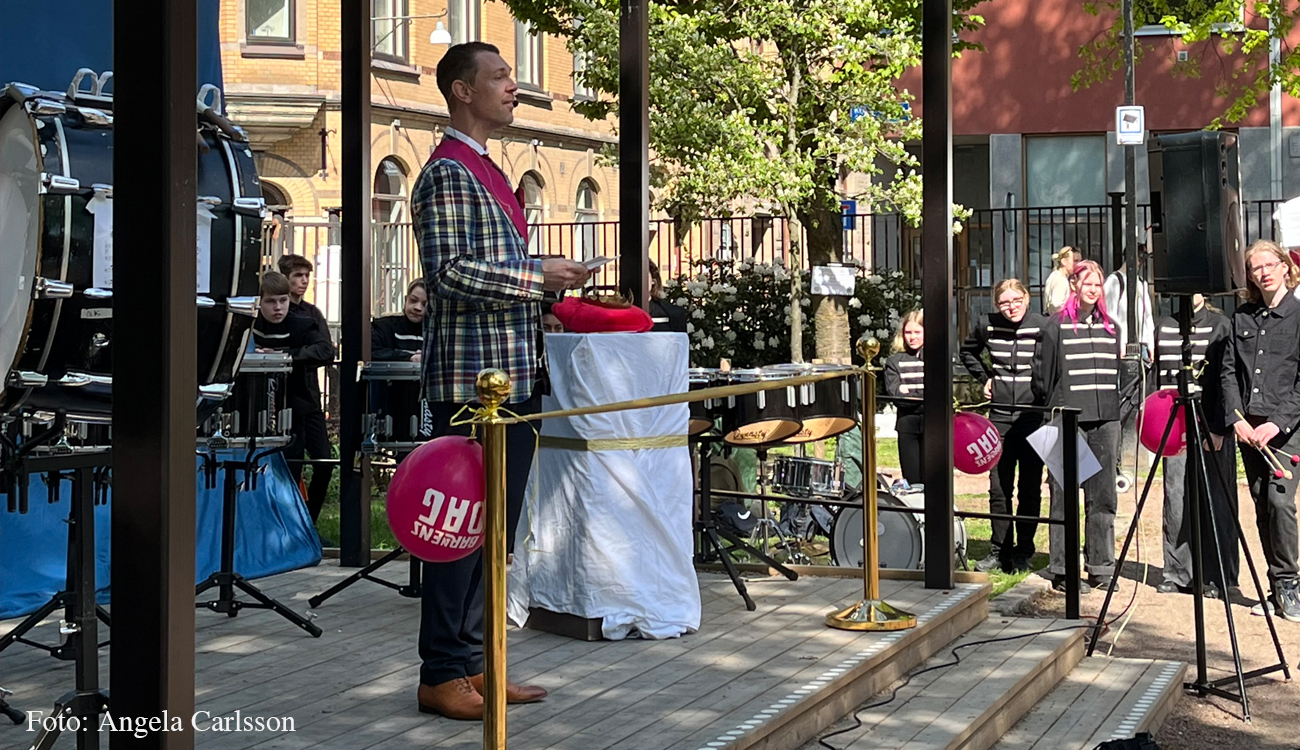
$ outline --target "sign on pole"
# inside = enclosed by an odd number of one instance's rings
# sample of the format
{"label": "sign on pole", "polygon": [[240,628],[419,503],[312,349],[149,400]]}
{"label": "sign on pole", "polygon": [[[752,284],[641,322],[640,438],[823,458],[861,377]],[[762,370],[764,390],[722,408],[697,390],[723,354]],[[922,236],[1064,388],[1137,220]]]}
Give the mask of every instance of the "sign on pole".
{"label": "sign on pole", "polygon": [[1117,144],[1122,145],[1144,145],[1146,132],[1144,110],[1143,106],[1121,106],[1116,108],[1116,122]]}

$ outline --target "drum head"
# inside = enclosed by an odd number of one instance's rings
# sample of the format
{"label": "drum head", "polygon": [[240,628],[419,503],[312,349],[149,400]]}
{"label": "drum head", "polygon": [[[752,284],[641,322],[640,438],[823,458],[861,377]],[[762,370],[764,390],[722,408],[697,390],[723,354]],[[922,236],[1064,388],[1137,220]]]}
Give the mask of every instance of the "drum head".
{"label": "drum head", "polygon": [[[877,533],[880,568],[901,569],[919,569],[923,561],[923,539],[920,525],[911,514],[891,512],[878,512]],[[830,536],[830,551],[832,559],[837,566],[848,567],[862,567],[864,558],[863,543],[863,509],[856,507],[846,507],[839,510],[832,525]],[[878,507],[888,505],[897,507],[901,504],[893,497],[883,492],[878,492],[877,499]]]}
{"label": "drum head", "polygon": [[13,104],[0,119],[0,228],[0,266],[5,270],[0,276],[0,392],[2,392],[28,329],[29,303],[37,267],[41,221],[39,191],[39,171],[33,122],[21,105]]}
{"label": "drum head", "polygon": [[725,442],[733,445],[746,446],[763,445],[776,442],[781,442],[799,431],[801,426],[799,422],[786,419],[775,419],[756,422],[742,426],[727,433],[724,438]]}

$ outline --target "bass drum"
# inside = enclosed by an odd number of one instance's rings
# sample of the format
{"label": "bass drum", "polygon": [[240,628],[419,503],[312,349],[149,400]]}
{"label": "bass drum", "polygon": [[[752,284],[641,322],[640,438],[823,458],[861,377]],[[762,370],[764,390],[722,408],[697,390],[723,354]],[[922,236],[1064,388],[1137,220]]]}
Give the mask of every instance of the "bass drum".
{"label": "bass drum", "polygon": [[[0,91],[0,261],[6,271],[0,277],[0,411],[19,407],[67,409],[70,414],[111,414],[113,257],[113,100],[101,90],[106,79],[83,69],[65,95],[14,83]],[[227,393],[243,355],[256,311],[264,205],[251,151],[239,132],[215,117],[197,123],[201,139],[197,169],[197,277],[196,282],[198,378],[206,393],[219,397]],[[130,272],[129,238],[124,238],[124,272]],[[91,90],[77,90],[87,76],[92,83]]]}
{"label": "bass drum", "polygon": [[[881,569],[922,569],[924,565],[924,526],[922,514],[887,511],[878,511],[877,532],[879,565]],[[862,507],[843,507],[837,512],[829,534],[831,558],[835,565],[845,567],[860,567],[864,564]],[[915,493],[901,498],[882,491],[877,492],[878,507],[907,507],[919,510],[923,508],[923,493]],[[954,518],[955,558],[964,559],[967,540],[964,524],[960,518]]]}

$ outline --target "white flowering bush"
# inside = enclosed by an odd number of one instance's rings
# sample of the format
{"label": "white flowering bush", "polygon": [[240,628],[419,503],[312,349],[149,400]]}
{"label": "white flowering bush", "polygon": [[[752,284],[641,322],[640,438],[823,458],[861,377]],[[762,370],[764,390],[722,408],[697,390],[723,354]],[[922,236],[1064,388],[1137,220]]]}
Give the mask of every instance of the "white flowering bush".
{"label": "white flowering bush", "polygon": [[[750,259],[738,261],[701,260],[695,263],[694,273],[665,281],[665,299],[687,310],[692,365],[702,367],[717,367],[722,359],[730,360],[732,368],[748,368],[790,362],[790,354],[790,271],[782,264],[758,263]],[[881,358],[888,355],[888,345],[902,313],[917,306],[917,296],[899,271],[859,274],[854,296],[848,299],[849,317],[854,340],[868,330],[882,341]],[[808,273],[801,273],[801,300],[804,354],[805,362],[813,356],[814,344]]]}

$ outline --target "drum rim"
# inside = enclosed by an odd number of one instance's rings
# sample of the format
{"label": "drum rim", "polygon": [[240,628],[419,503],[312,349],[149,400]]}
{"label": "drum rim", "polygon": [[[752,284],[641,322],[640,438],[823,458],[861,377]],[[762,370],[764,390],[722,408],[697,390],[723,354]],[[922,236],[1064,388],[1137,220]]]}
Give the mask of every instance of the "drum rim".
{"label": "drum rim", "polygon": [[[835,510],[828,539],[830,557],[833,563],[839,567],[835,553],[837,548],[834,530],[843,514],[850,511],[864,512],[864,508],[860,505],[857,506],[842,506]],[[912,514],[903,514],[891,513],[891,515],[901,515],[906,522],[914,526],[923,544],[924,544],[924,528]],[[877,500],[878,504],[884,499],[888,505],[897,505],[888,501],[898,499],[883,489],[877,489]],[[918,565],[924,561],[924,550],[922,545],[921,552],[921,560],[918,561]],[[902,570],[914,570],[919,568],[890,568]],[[856,524],[860,527],[861,523]]]}

